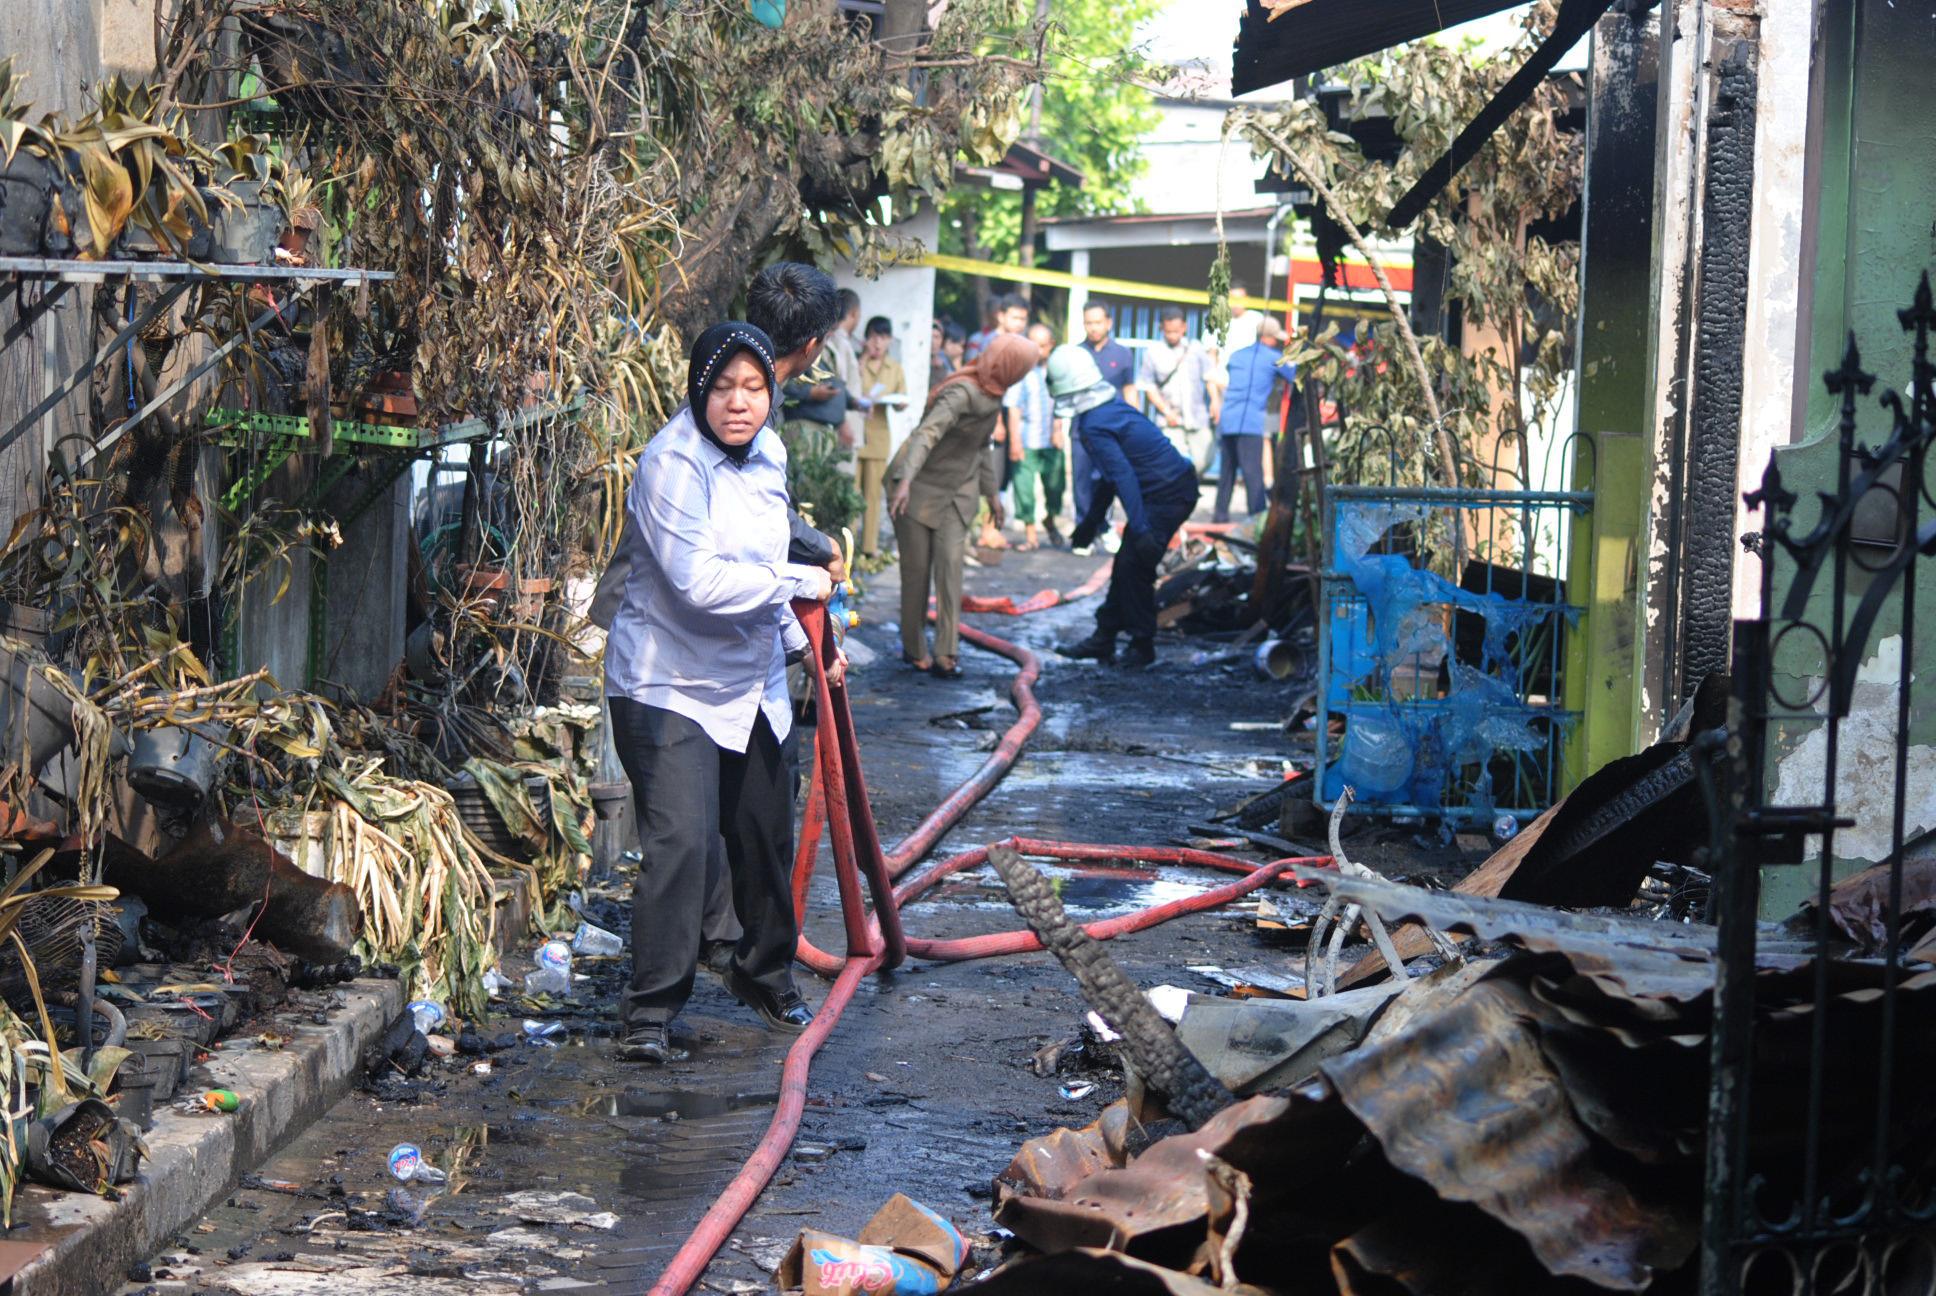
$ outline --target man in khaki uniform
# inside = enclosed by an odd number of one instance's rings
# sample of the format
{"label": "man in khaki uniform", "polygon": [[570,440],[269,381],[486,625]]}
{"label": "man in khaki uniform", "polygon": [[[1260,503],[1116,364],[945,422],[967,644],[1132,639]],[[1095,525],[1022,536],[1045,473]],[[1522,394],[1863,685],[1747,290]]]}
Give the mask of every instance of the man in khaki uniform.
{"label": "man in khaki uniform", "polygon": [[888,353],[892,340],[891,323],[885,316],[875,316],[866,326],[862,355],[858,365],[860,394],[873,404],[866,417],[864,435],[858,450],[859,483],[864,505],[860,550],[865,557],[878,557],[884,479],[892,441],[887,411],[906,391],[905,375],[899,363]]}

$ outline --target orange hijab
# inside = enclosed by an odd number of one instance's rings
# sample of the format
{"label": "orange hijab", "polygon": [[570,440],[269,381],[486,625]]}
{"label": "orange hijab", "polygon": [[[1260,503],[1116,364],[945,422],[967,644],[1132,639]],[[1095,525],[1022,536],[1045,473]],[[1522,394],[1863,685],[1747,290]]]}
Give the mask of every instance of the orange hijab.
{"label": "orange hijab", "polygon": [[1041,360],[1038,345],[1020,334],[1001,334],[992,339],[976,360],[964,366],[930,391],[925,407],[931,409],[941,389],[949,384],[962,381],[972,381],[990,395],[999,399]]}

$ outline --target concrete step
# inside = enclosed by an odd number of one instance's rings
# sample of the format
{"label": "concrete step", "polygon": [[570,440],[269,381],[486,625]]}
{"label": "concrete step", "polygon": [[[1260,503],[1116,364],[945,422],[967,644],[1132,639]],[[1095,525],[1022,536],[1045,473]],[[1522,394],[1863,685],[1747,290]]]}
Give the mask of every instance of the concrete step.
{"label": "concrete step", "polygon": [[232,1088],[242,1099],[241,1109],[229,1115],[188,1115],[166,1108],[145,1138],[151,1153],[135,1183],[122,1186],[120,1200],[25,1185],[16,1197],[12,1242],[41,1244],[45,1249],[12,1278],[11,1296],[93,1296],[118,1289],[129,1266],[149,1256],[234,1189],[241,1179],[323,1114],[353,1086],[365,1051],[402,1008],[403,992],[396,981],[361,980],[338,988],[345,1006],[330,1011],[325,1025],[302,1021],[285,1047],[270,1050],[233,1036],[206,1064],[208,1087]]}

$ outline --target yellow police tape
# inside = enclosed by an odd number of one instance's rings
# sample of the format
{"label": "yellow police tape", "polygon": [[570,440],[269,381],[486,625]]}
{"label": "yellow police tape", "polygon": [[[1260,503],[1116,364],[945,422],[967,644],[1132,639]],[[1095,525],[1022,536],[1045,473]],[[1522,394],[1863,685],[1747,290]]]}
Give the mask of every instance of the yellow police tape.
{"label": "yellow police tape", "polygon": [[[1083,276],[1064,271],[1010,265],[939,253],[926,253],[914,259],[913,264],[1018,283],[1071,289],[1082,288],[1091,293],[1180,304],[1207,305],[1210,297],[1206,290],[1094,276]],[[1340,300],[1332,307],[1337,314],[1384,316],[1387,312],[1382,305]],[[1278,313],[1294,309],[1307,312],[1314,308],[1312,302],[1293,303],[1282,299],[1252,300],[1252,307]]]}

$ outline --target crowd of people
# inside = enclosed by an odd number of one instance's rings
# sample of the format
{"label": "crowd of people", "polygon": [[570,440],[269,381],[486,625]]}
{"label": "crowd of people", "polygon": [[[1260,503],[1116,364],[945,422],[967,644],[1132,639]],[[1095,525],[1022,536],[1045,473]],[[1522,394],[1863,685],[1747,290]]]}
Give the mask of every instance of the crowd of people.
{"label": "crowd of people", "polygon": [[[1244,510],[1252,519],[1267,509],[1267,445],[1277,428],[1282,394],[1295,377],[1295,366],[1283,358],[1285,331],[1275,319],[1249,308],[1243,288],[1232,289],[1233,319],[1223,345],[1192,335],[1185,311],[1172,305],[1159,312],[1160,335],[1134,350],[1115,336],[1114,311],[1106,302],[1091,302],[1083,312],[1081,345],[1124,401],[1147,414],[1174,448],[1215,486],[1213,522],[1230,522],[1237,484],[1242,481]],[[1097,476],[1086,449],[1051,406],[1046,383],[1046,361],[1060,339],[1020,295],[1001,295],[989,301],[980,330],[966,334],[957,322],[937,316],[931,322],[927,391],[932,394],[963,369],[978,362],[997,337],[1021,337],[1035,346],[1036,363],[1004,392],[986,447],[997,481],[996,493],[976,504],[963,561],[976,563],[975,551],[1064,545],[1092,499]],[[861,497],[857,547],[865,559],[877,560],[891,531],[900,540],[887,503],[896,436],[888,412],[909,407],[909,385],[891,320],[878,314],[863,321],[861,298],[852,289],[838,289],[839,320],[811,369],[784,385],[782,427],[791,445],[812,434],[835,446]],[[1117,538],[1106,530],[1102,543],[1113,549]]]}
{"label": "crowd of people", "polygon": [[[1241,286],[1232,290],[1233,319],[1221,345],[1192,335],[1187,313],[1172,305],[1158,312],[1159,335],[1134,350],[1116,337],[1112,306],[1091,301],[1082,312],[1083,336],[1069,351],[1082,353],[1115,404],[1105,409],[1088,396],[1077,413],[1055,397],[1050,365],[1060,339],[1019,294],[991,298],[977,332],[938,316],[932,321],[927,399],[918,421],[897,446],[888,411],[908,406],[908,385],[889,318],[877,314],[862,325],[862,301],[851,288],[836,291],[838,322],[809,368],[783,385],[783,429],[791,445],[812,434],[837,444],[862,496],[858,550],[869,562],[878,560],[888,531],[902,568],[902,654],[907,666],[947,679],[958,674],[958,622],[963,570],[991,550],[1071,546],[1080,554],[1099,545],[1113,554],[1138,535],[1148,540],[1183,500],[1179,462],[1190,470],[1189,500],[1177,523],[1195,511],[1203,481],[1215,479],[1212,521],[1229,522],[1238,481],[1251,519],[1268,508],[1267,452],[1295,366],[1284,358],[1285,333],[1278,321],[1251,308]],[[1153,659],[1143,591],[1107,605],[1129,643],[1120,657],[1100,640],[1071,646],[1077,655],[1134,665]],[[1118,561],[1141,588],[1153,575],[1156,555],[1134,552]],[[937,607],[932,646],[923,627],[929,596]],[[1160,487],[1162,508],[1145,509],[1147,487]]]}

